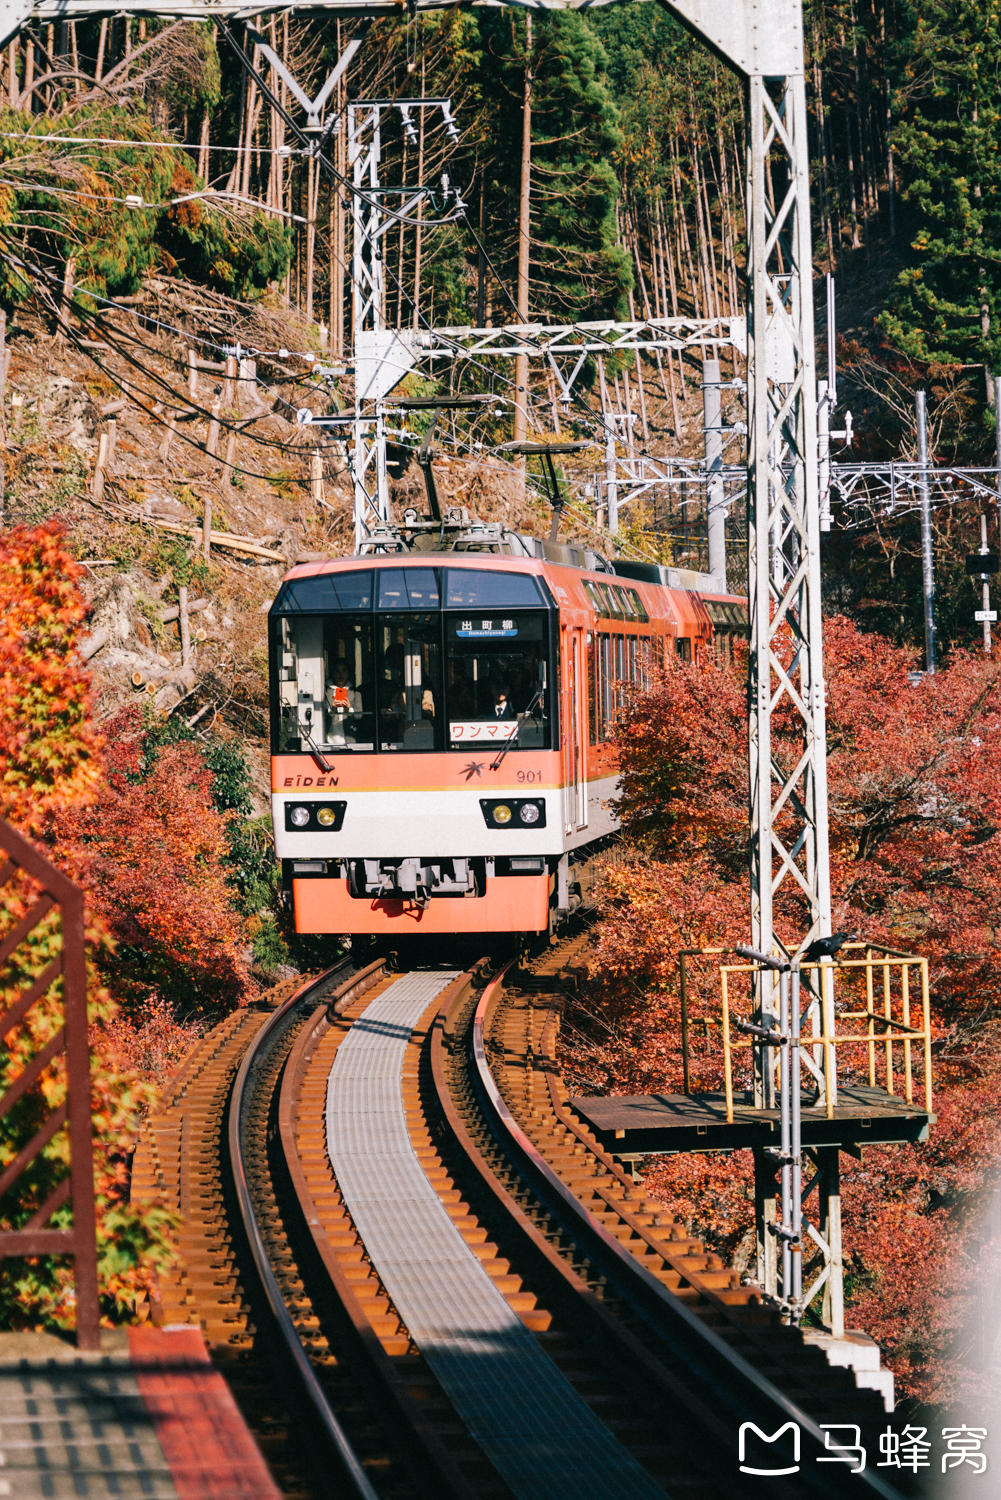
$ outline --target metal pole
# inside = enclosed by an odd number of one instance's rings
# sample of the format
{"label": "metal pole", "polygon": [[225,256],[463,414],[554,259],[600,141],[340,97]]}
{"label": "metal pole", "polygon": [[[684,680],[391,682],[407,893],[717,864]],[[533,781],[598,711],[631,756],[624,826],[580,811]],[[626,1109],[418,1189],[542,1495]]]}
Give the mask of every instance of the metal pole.
{"label": "metal pole", "polygon": [[795,959],[791,967],[790,984],[789,1070],[790,1086],[791,1216],[790,1228],[793,1238],[791,1242],[792,1273],[791,1296],[793,1321],[798,1321],[801,1311],[802,1289],[802,1160],[800,1043],[801,1021],[801,981],[799,961]]}
{"label": "metal pole", "polygon": [[[378,195],[381,152],[381,109],[378,103],[361,103],[348,105],[348,158],[355,192],[352,196],[352,331],[356,369],[359,362],[359,335],[384,331],[384,286],[382,252],[380,237],[383,221]],[[376,523],[389,519],[389,503],[384,416],[378,406],[374,415],[365,413],[365,397],[356,378],[354,437],[354,511],[356,552]]]}
{"label": "metal pole", "polygon": [[[781,1264],[782,1298],[788,1310],[793,1296],[791,1235],[792,1231],[791,1127],[790,1108],[791,1099],[790,1046],[786,1045],[780,1048],[780,1131],[781,1171],[781,1227],[782,1231]],[[785,1038],[790,1036],[789,974],[783,971],[780,975],[780,1032]]]}
{"label": "metal pole", "polygon": [[831,527],[830,487],[831,483],[830,440],[830,421],[833,399],[828,381],[819,381],[818,386],[817,411],[818,435],[818,455],[820,522],[820,531],[829,532]]}
{"label": "metal pole", "polygon": [[609,413],[606,423],[606,500],[609,533],[614,536],[618,534],[618,491],[616,469],[616,440],[613,414]]}
{"label": "metal pole", "polygon": [[[988,576],[984,575],[982,587],[983,637],[984,652],[990,653],[992,645],[991,636],[990,609],[990,588]],[[986,554],[989,550],[987,540],[987,518],[986,513],[982,513],[980,519],[981,543],[981,553]]]}
{"label": "metal pole", "polygon": [[721,473],[723,448],[719,360],[705,359],[703,363],[703,385],[705,464],[707,484],[708,573],[720,579],[721,590],[726,591],[726,557],[724,487]]}
{"label": "metal pole", "polygon": [[934,568],[930,506],[930,491],[928,479],[928,459],[926,393],[919,390],[916,395],[919,459],[921,474],[919,482],[919,494],[920,498],[923,571],[923,590],[926,656],[926,669],[929,674],[935,674],[937,669],[937,656],[934,611],[935,603]]}

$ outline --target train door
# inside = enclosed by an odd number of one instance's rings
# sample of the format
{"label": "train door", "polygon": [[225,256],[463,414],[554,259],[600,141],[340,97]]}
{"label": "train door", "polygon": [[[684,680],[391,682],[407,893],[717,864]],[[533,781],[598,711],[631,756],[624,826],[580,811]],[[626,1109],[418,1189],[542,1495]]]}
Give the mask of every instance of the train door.
{"label": "train door", "polygon": [[568,834],[587,826],[587,794],[582,727],[583,653],[583,633],[581,628],[563,628],[562,653],[566,674],[563,721],[564,725],[563,745],[564,831]]}

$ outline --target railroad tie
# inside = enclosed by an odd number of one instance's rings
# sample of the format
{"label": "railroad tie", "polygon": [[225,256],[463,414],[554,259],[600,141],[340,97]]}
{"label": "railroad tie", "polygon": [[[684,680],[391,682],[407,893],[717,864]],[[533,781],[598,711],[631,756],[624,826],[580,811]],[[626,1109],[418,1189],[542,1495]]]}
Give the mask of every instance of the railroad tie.
{"label": "railroad tie", "polygon": [[412,1337],[472,1435],[519,1500],[549,1500],[556,1484],[563,1500],[647,1500],[665,1493],[585,1404],[507,1302],[447,1214],[412,1147],[407,1125],[402,1080],[408,1038],[429,1005],[456,974],[419,972],[402,977],[373,999],[337,1050],[328,1080],[326,1106],[327,1145],[338,1186],[370,1257]]}

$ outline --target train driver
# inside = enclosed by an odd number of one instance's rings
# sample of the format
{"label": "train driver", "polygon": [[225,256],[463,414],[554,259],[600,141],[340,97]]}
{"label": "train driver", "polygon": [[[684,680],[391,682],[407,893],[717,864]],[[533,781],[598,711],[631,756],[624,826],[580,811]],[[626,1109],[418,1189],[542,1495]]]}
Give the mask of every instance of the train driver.
{"label": "train driver", "polygon": [[496,692],[493,716],[495,720],[508,720],[516,718],[516,714],[508,698],[506,687],[499,687]]}
{"label": "train driver", "polygon": [[332,669],[332,681],[328,684],[325,696],[328,722],[328,744],[335,745],[354,742],[354,720],[360,716],[363,710],[361,695],[352,685],[347,663],[343,660],[337,660]]}

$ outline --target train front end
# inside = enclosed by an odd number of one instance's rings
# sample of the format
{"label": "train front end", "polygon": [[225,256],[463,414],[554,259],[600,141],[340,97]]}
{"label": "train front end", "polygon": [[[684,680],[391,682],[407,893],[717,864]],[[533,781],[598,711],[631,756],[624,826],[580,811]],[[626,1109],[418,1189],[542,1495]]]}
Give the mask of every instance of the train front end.
{"label": "train front end", "polygon": [[469,559],[453,567],[438,557],[426,563],[395,557],[350,559],[299,567],[287,575],[270,613],[272,761],[272,803],[276,849],[298,932],[394,937],[442,933],[532,933],[547,930],[563,843],[558,714],[557,614],[538,563]]}

